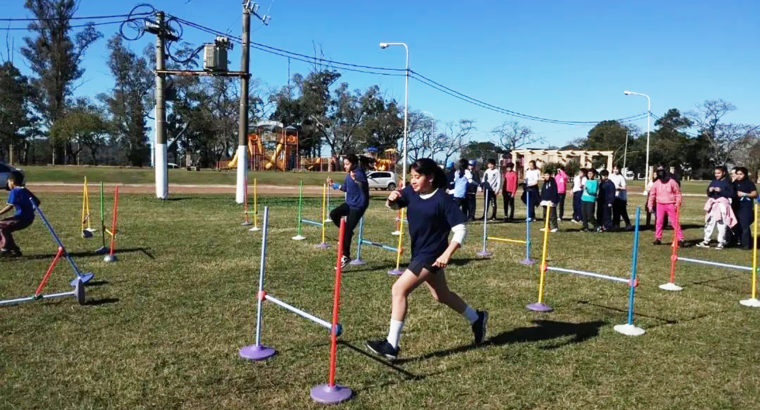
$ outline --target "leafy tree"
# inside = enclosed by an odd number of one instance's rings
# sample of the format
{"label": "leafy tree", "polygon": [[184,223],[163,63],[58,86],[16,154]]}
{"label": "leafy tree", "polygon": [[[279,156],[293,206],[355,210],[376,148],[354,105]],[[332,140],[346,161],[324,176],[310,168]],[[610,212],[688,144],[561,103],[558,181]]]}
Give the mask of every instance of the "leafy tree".
{"label": "leafy tree", "polygon": [[371,147],[375,147],[382,151],[389,148],[396,147],[398,139],[403,138],[403,119],[399,108],[395,101],[386,101],[383,97],[378,86],[374,85],[368,89],[360,98],[360,108],[364,114],[359,130],[359,137],[363,148]]}
{"label": "leafy tree", "polygon": [[695,165],[699,165],[694,163],[698,158],[689,158],[687,147],[690,145],[689,136],[684,132],[694,124],[688,117],[682,115],[678,109],[672,108],[665,113],[662,117],[656,120],[654,124],[657,128],[650,137],[650,163],[689,168]]}
{"label": "leafy tree", "polygon": [[461,158],[474,159],[482,163],[490,159],[497,159],[499,155],[506,152],[503,148],[489,141],[484,142],[472,141],[463,148],[461,152]]}
{"label": "leafy tree", "polygon": [[27,78],[21,74],[19,70],[10,62],[5,62],[0,67],[0,155],[4,152],[9,152],[11,145],[14,145],[14,151],[17,151],[19,143],[23,143],[23,136],[22,129],[31,125],[33,118],[30,111],[29,102],[32,95],[32,91]]}
{"label": "leafy tree", "polygon": [[106,144],[106,137],[109,127],[107,119],[103,116],[101,108],[94,105],[84,98],[79,98],[74,105],[66,110],[64,114],[53,126],[50,130],[52,140],[68,143],[73,147],[72,154],[76,159],[76,164],[80,165],[80,153],[86,147],[90,153],[90,164],[97,165],[97,153]]}
{"label": "leafy tree", "polygon": [[[25,46],[21,48],[21,53],[27,60],[36,77],[32,80],[32,84],[37,91],[33,100],[35,108],[47,127],[51,127],[63,115],[66,105],[66,98],[71,96],[74,81],[80,78],[85,71],[79,65],[86,49],[101,36],[92,23],[88,24],[84,29],[72,36],[71,20],[78,7],[77,0],[26,0],[25,6],[37,20],[30,23],[27,28],[37,36],[24,38]],[[55,147],[52,163],[55,163],[56,151],[61,158],[62,147]]]}

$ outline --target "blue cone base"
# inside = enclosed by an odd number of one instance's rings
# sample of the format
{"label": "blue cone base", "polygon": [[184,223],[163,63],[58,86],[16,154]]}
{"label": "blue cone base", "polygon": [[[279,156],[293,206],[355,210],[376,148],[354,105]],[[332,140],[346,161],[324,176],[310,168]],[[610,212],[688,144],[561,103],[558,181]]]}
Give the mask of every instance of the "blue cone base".
{"label": "blue cone base", "polygon": [[350,261],[349,264],[354,266],[365,265],[366,263],[366,262],[360,259],[357,259]]}
{"label": "blue cone base", "polygon": [[70,283],[71,287],[76,287],[78,281],[81,281],[82,284],[89,282],[94,276],[94,274],[92,273],[85,273],[73,279]]}
{"label": "blue cone base", "polygon": [[553,308],[545,304],[536,302],[531,304],[526,305],[526,309],[537,312],[549,312],[553,311]]}
{"label": "blue cone base", "polygon": [[252,345],[246,346],[239,349],[239,357],[249,360],[256,361],[264,360],[269,358],[276,354],[276,350],[273,348],[261,345],[257,345]]}
{"label": "blue cone base", "polygon": [[325,249],[329,248],[329,244],[324,242],[316,245],[315,244],[315,248],[324,249]]}
{"label": "blue cone base", "polygon": [[535,264],[536,261],[532,259],[528,258],[524,259],[519,262],[524,265],[529,266]]}
{"label": "blue cone base", "polygon": [[397,269],[392,269],[394,270],[389,270],[388,273],[390,275],[397,276],[401,275],[404,271],[405,270]]}
{"label": "blue cone base", "polygon": [[351,389],[344,386],[336,385],[331,387],[325,384],[314,386],[311,390],[310,395],[313,400],[320,403],[329,404],[339,403],[349,399],[354,395]]}
{"label": "blue cone base", "polygon": [[476,253],[478,257],[487,258],[491,256],[492,256],[492,252],[488,251],[481,251]]}

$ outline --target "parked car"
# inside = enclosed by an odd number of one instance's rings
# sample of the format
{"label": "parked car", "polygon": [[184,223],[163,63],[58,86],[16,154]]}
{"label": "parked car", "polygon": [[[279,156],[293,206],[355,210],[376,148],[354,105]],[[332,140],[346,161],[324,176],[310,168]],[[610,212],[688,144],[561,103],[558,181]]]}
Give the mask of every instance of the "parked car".
{"label": "parked car", "polygon": [[368,181],[368,185],[370,189],[374,189],[395,190],[397,186],[395,173],[386,171],[374,171],[367,174]]}
{"label": "parked car", "polygon": [[173,163],[167,163],[167,167],[173,169],[179,168],[179,166],[177,164]]}
{"label": "parked car", "polygon": [[17,169],[11,166],[4,163],[0,162],[0,189],[7,189],[7,180],[11,172],[17,170]]}

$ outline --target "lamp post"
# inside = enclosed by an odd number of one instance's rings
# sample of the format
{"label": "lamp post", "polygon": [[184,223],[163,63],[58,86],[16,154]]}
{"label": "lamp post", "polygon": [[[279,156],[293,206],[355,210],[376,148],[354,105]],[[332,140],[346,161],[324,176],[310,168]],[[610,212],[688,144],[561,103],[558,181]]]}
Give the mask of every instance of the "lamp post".
{"label": "lamp post", "polygon": [[624,90],[624,95],[635,95],[642,96],[647,98],[648,105],[647,114],[647,132],[645,164],[645,178],[644,193],[647,193],[647,185],[650,180],[649,171],[650,131],[651,109],[651,101],[650,97],[646,94],[641,93],[628,90]]}
{"label": "lamp post", "polygon": [[407,44],[403,42],[381,42],[379,45],[381,49],[385,49],[390,46],[404,46],[406,53],[405,78],[404,97],[404,129],[403,134],[402,175],[402,185],[406,187],[407,165],[407,147],[408,131],[407,127],[408,121],[408,90],[409,68],[409,49]]}

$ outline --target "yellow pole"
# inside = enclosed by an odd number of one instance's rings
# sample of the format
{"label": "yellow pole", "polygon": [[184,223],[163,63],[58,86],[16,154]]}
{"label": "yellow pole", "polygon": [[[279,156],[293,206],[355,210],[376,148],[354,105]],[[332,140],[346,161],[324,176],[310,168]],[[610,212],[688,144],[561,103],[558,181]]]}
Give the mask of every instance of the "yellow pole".
{"label": "yellow pole", "polygon": [[402,247],[404,227],[405,212],[405,208],[402,208],[400,215],[399,232],[397,246],[396,269],[394,270],[399,271],[402,252]]}
{"label": "yellow pole", "polygon": [[325,233],[326,227],[325,222],[327,214],[326,213],[326,208],[327,184],[323,182],[322,203],[322,207],[321,218],[322,218],[321,242],[322,244],[326,243],[325,240]]}
{"label": "yellow pole", "polygon": [[550,213],[548,208],[546,214],[544,230],[544,235],[542,249],[542,257],[540,265],[540,276],[538,296],[538,303],[543,303],[543,295],[545,278],[545,274],[547,270],[546,258],[547,254],[547,250],[549,231],[549,225]]}
{"label": "yellow pole", "polygon": [[84,232],[85,230],[85,224],[86,222],[87,228],[91,228],[90,218],[89,199],[88,185],[87,180],[87,176],[84,177],[83,192],[82,204],[81,227],[81,231]]}
{"label": "yellow pole", "polygon": [[757,282],[758,260],[758,228],[760,213],[759,214],[760,207],[756,199],[754,208],[755,214],[754,228],[753,251],[752,290],[752,298],[755,299],[757,298]]}
{"label": "yellow pole", "polygon": [[253,183],[253,199],[254,203],[253,208],[253,221],[255,230],[258,230],[257,223],[257,216],[258,212],[257,201],[257,180],[258,179],[254,178]]}

